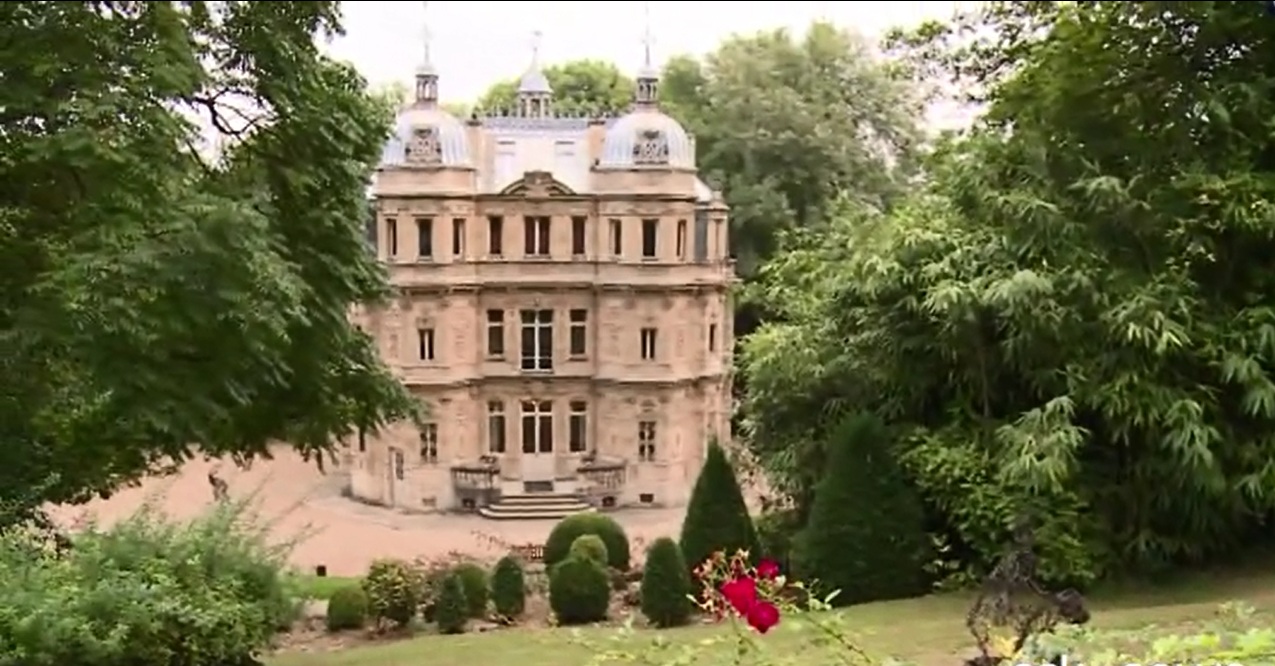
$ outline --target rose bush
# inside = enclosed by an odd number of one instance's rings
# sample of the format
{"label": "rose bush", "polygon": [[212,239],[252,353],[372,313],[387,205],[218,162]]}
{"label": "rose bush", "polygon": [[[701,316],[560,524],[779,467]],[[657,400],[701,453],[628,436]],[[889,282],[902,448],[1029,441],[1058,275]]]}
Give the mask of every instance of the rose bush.
{"label": "rose bush", "polygon": [[[686,641],[671,640],[667,634],[654,634],[642,649],[616,648],[615,645],[632,646],[637,632],[631,624],[621,629],[614,642],[595,643],[576,633],[574,642],[590,649],[595,664],[622,662],[659,666],[702,663],[720,663],[727,652],[731,655],[731,663],[739,666],[750,664],[773,666],[807,664],[815,661],[852,666],[877,666],[899,662],[888,659],[872,659],[856,642],[838,613],[828,612],[835,592],[821,599],[810,594],[806,584],[788,578],[775,560],[764,559],[752,567],[748,551],[741,550],[732,555],[716,552],[693,571],[699,590],[697,605],[703,615],[726,625],[728,630],[700,640]],[[780,649],[770,650],[765,635],[780,626],[789,627],[798,637],[798,646],[786,638]]]}

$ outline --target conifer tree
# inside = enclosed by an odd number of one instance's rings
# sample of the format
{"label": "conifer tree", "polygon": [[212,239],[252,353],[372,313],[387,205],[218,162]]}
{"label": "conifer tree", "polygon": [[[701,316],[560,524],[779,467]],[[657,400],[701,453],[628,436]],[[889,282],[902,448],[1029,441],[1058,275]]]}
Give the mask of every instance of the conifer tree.
{"label": "conifer tree", "polygon": [[747,549],[755,561],[760,555],[760,545],[754,524],[749,514],[733,468],[719,444],[714,441],[709,444],[707,457],[692,492],[681,532],[680,545],[688,567],[694,568],[716,552],[724,551],[729,555],[740,549]]}

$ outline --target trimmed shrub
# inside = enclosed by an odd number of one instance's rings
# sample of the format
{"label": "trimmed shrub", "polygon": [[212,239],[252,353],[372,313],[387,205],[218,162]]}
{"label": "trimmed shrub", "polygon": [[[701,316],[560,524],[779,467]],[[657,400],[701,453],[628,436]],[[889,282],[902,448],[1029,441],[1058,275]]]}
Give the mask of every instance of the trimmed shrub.
{"label": "trimmed shrub", "polygon": [[92,526],[68,538],[60,554],[50,534],[11,525],[0,531],[0,579],[3,583],[4,611],[0,616],[0,663],[28,666],[60,666],[74,664],[127,664],[131,666],[170,666],[174,664],[248,664],[270,644],[278,628],[289,626],[297,617],[297,606],[289,595],[290,580],[285,567],[287,548],[269,545],[265,532],[243,503],[229,501],[189,521],[177,522],[147,508],[107,528]]}
{"label": "trimmed shrub", "polygon": [[641,584],[641,611],[653,625],[660,628],[680,626],[688,622],[693,609],[691,597],[692,585],[687,565],[677,543],[666,537],[654,541],[647,553]]}
{"label": "trimmed shrub", "polygon": [[569,557],[577,556],[591,559],[606,567],[609,561],[606,545],[599,536],[592,534],[587,534],[577,538],[572,544],[569,550]]}
{"label": "trimmed shrub", "polygon": [[816,487],[808,524],[798,537],[793,559],[796,573],[803,579],[813,579],[828,590],[841,590],[833,602],[840,605],[906,597],[926,591],[924,568],[929,544],[922,505],[894,458],[888,431],[878,419],[867,413],[849,416],[832,430],[826,448],[829,456],[824,477]]}
{"label": "trimmed shrub", "polygon": [[422,600],[424,583],[421,573],[408,562],[397,559],[382,559],[373,562],[361,585],[368,596],[370,617],[380,626],[387,622],[394,626],[402,627],[408,625],[417,612]]}
{"label": "trimmed shrub", "polygon": [[466,593],[464,581],[460,571],[446,577],[440,585],[433,613],[440,632],[446,634],[456,634],[464,632],[469,618],[471,617],[468,597]]}
{"label": "trimmed shrub", "polygon": [[362,628],[365,624],[368,616],[369,604],[366,592],[360,586],[349,586],[337,589],[330,594],[326,614],[326,624],[329,631],[338,631]]}
{"label": "trimmed shrub", "polygon": [[580,513],[568,517],[559,522],[551,532],[546,542],[544,556],[546,568],[550,568],[568,557],[571,546],[581,535],[592,534],[601,538],[606,547],[609,566],[628,572],[630,561],[630,546],[628,538],[622,527],[611,517],[596,513]]}
{"label": "trimmed shrub", "polygon": [[526,600],[525,574],[521,562],[512,555],[506,555],[496,563],[491,578],[491,596],[497,613],[504,618],[515,619],[521,616],[525,610]]}
{"label": "trimmed shrub", "polygon": [[611,593],[608,576],[602,565],[590,559],[578,557],[569,557],[551,568],[549,592],[550,605],[560,625],[584,624],[604,620],[607,615]]}
{"label": "trimmed shrub", "polygon": [[465,595],[466,605],[466,610],[470,618],[481,619],[486,617],[490,594],[488,577],[485,569],[476,563],[466,562],[456,566],[452,573],[459,578]]}
{"label": "trimmed shrub", "polygon": [[718,551],[725,551],[728,556],[740,549],[747,549],[754,563],[760,559],[761,551],[756,530],[747,508],[732,466],[721,447],[715,441],[710,443],[705,462],[693,489],[681,531],[680,546],[688,567],[694,568]]}

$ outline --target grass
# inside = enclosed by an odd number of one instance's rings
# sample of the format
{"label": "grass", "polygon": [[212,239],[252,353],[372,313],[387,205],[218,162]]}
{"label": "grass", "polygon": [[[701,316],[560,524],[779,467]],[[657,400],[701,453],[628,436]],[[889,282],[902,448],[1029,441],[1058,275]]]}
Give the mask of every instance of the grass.
{"label": "grass", "polygon": [[321,577],[305,574],[307,575],[296,575],[292,582],[297,588],[297,595],[309,599],[328,600],[339,589],[358,585],[361,579],[350,577]]}
{"label": "grass", "polygon": [[[280,655],[269,661],[269,666],[418,666],[425,663],[435,666],[584,666],[590,662],[592,650],[572,642],[570,630],[512,630],[454,636],[427,636],[324,653],[300,653]],[[1133,629],[1154,623],[1171,632],[1175,626],[1185,628],[1211,618],[1223,602],[1241,600],[1257,608],[1263,622],[1268,623],[1275,610],[1275,573],[1269,565],[1260,568],[1193,574],[1167,584],[1121,588],[1091,595],[1095,626],[1107,629]],[[847,625],[859,633],[854,639],[871,654],[897,657],[925,666],[955,666],[971,651],[972,643],[963,625],[971,597],[965,593],[859,605],[842,611]],[[697,641],[725,630],[719,626],[700,626],[666,631],[642,630],[619,639],[615,628],[591,628],[580,631],[587,641],[606,644],[606,649],[640,649],[660,634],[674,642]],[[804,637],[782,624],[761,642],[779,655],[792,655]],[[701,664],[731,662],[725,646],[715,647],[722,659],[696,660]],[[810,663],[820,663],[819,655],[810,655]]]}

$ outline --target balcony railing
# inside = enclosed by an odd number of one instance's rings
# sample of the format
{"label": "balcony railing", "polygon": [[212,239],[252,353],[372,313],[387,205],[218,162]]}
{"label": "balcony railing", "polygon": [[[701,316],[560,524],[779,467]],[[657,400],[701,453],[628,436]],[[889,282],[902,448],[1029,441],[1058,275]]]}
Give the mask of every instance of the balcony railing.
{"label": "balcony railing", "polygon": [[588,459],[583,460],[577,469],[577,473],[582,477],[590,491],[595,493],[616,492],[620,491],[625,485],[627,463],[621,460],[603,460],[594,458]]}

